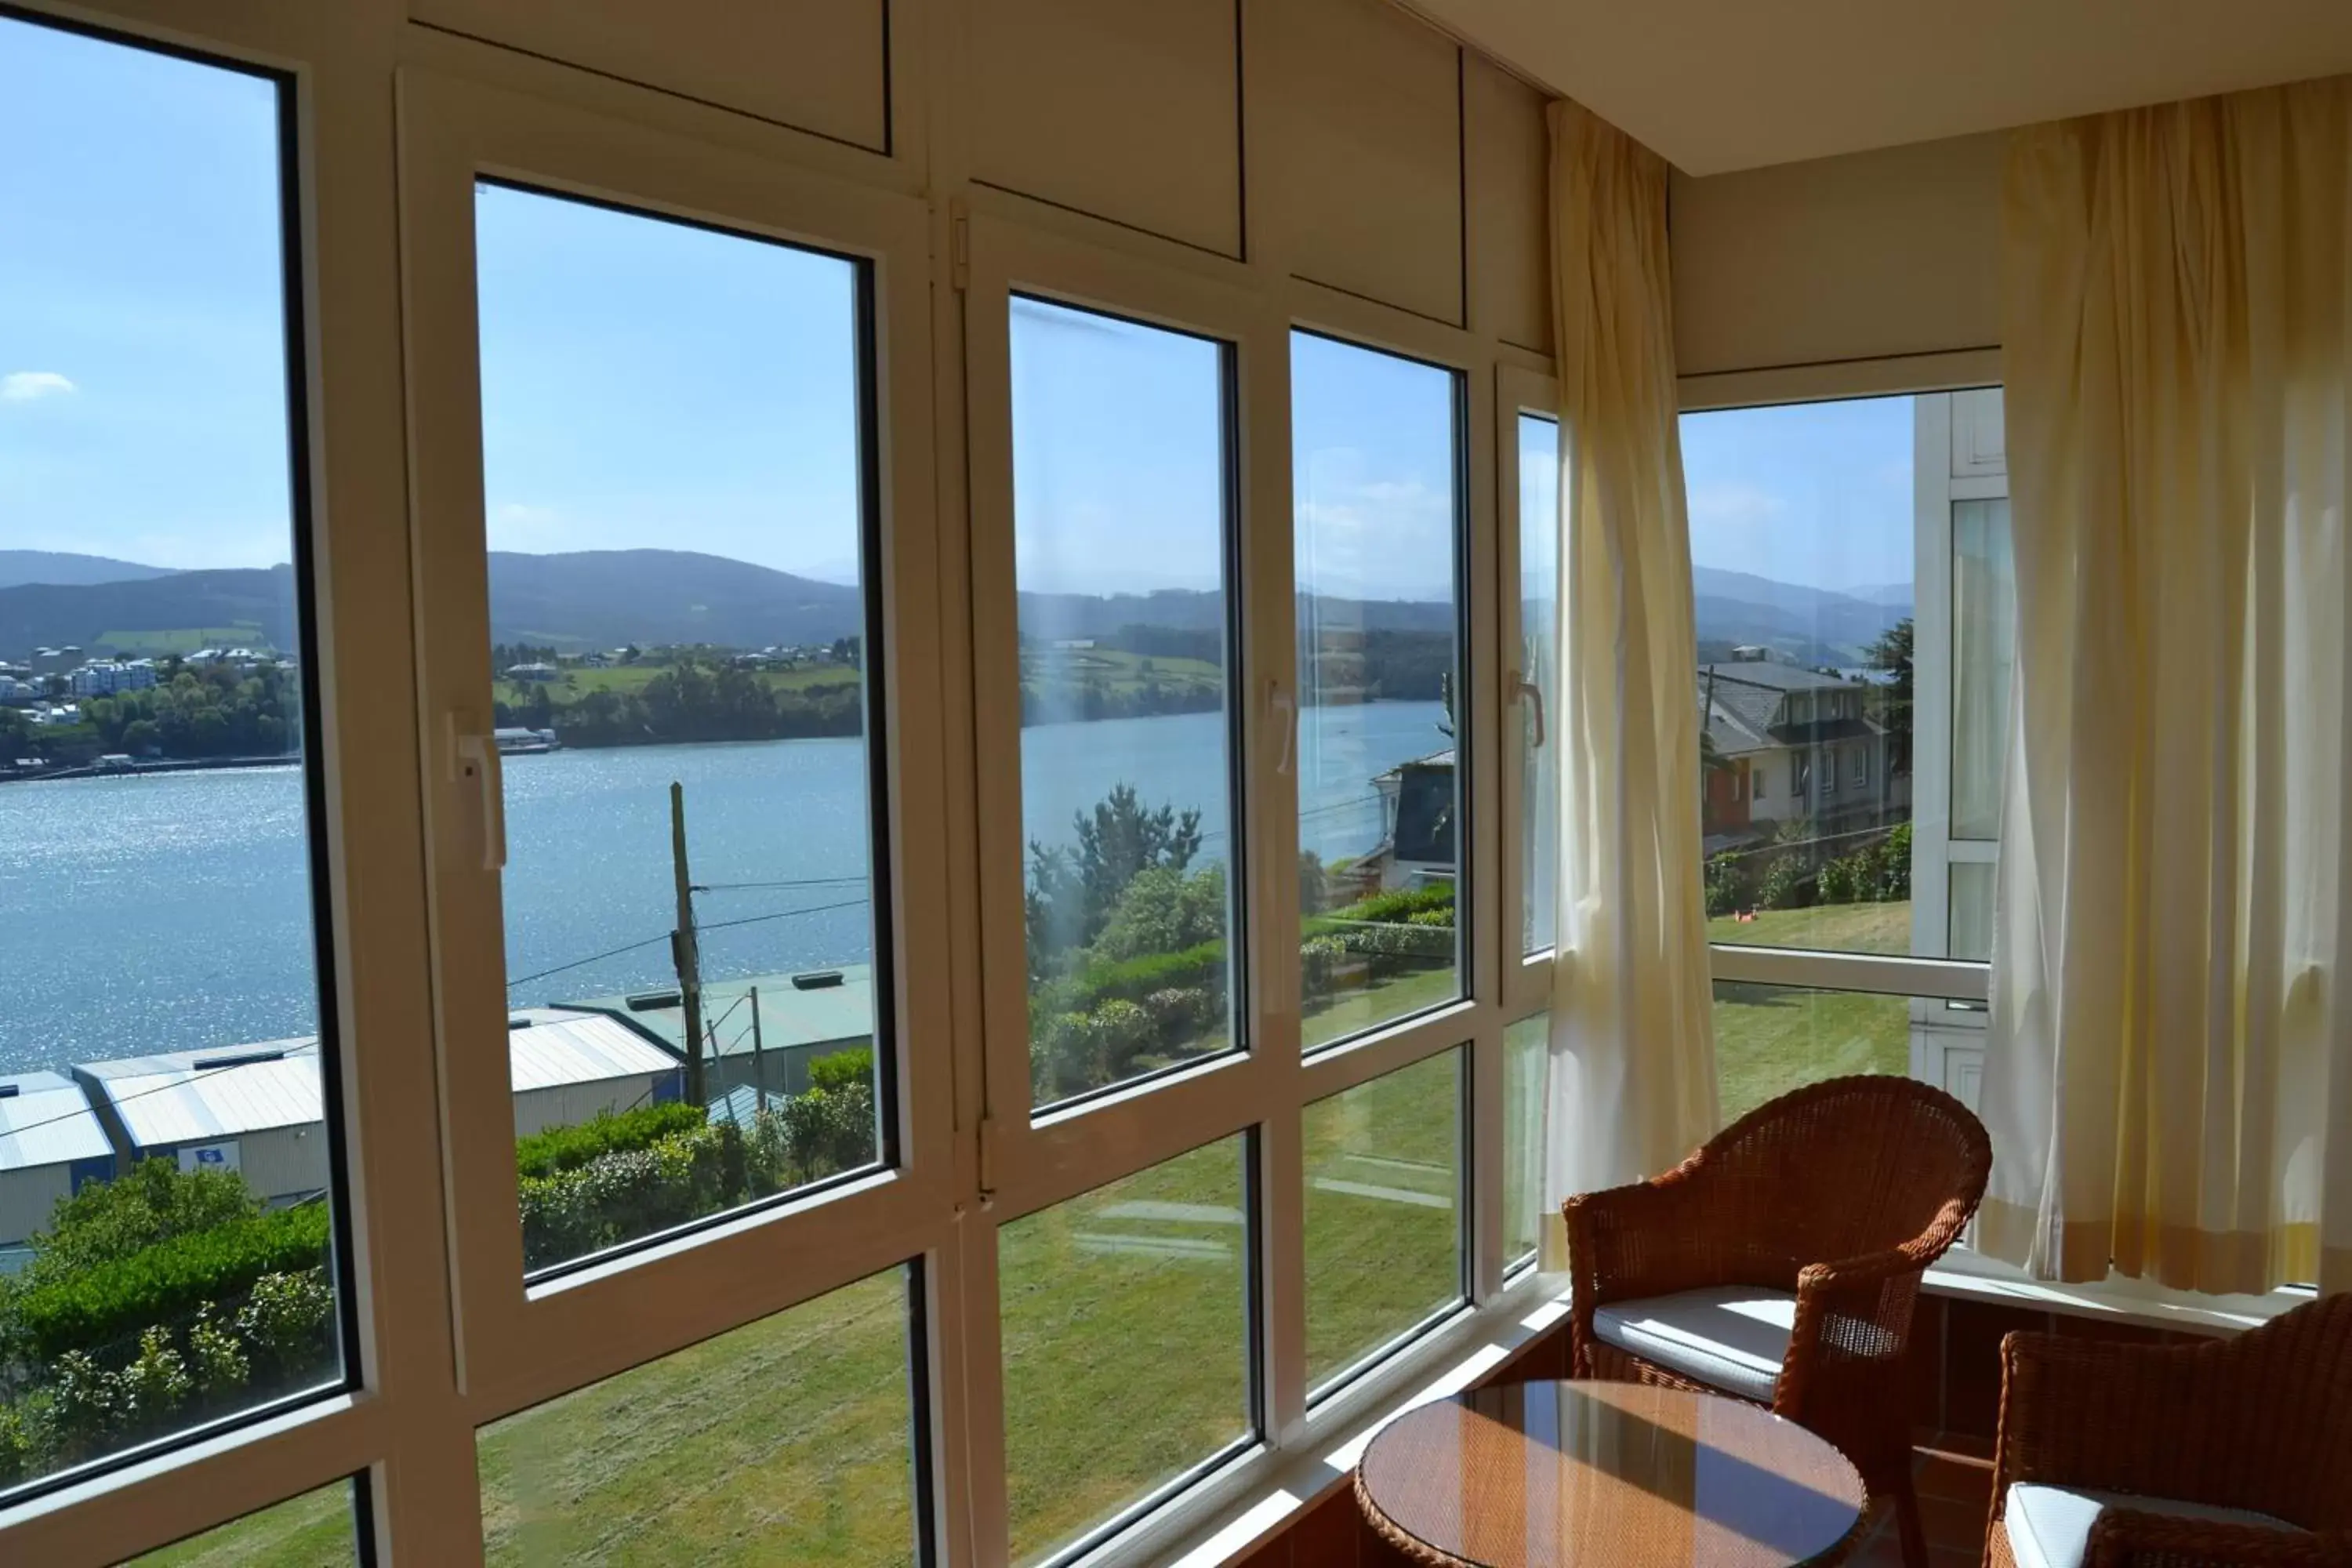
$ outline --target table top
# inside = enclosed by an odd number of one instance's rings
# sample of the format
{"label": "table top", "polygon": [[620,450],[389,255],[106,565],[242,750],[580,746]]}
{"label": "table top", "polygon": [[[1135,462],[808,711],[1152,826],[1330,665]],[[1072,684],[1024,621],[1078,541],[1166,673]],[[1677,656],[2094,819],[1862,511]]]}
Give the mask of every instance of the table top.
{"label": "table top", "polygon": [[1827,1441],[1756,1405],[1712,1395],[1625,1383],[1579,1381],[1496,1385],[1410,1410],[1377,1434],[1362,1455],[1357,1495],[1370,1522],[1399,1546],[1427,1561],[1505,1568],[1785,1568],[1834,1558],[1858,1528],[1867,1496],[1853,1466]]}

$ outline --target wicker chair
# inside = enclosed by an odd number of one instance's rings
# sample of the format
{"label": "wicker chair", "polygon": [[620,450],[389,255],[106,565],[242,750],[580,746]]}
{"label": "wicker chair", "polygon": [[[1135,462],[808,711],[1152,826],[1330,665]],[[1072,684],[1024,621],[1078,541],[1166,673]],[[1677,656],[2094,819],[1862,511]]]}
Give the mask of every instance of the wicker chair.
{"label": "wicker chair", "polygon": [[2231,1340],[2181,1346],[2121,1344],[2028,1332],[2007,1336],[1993,1494],[1984,1561],[1988,1568],[2078,1563],[2084,1568],[2352,1567],[2352,1295],[2316,1300]]}
{"label": "wicker chair", "polygon": [[1950,1095],[1905,1078],[1867,1076],[1835,1079],[1799,1089],[1741,1117],[1674,1170],[1647,1183],[1571,1197],[1564,1205],[1572,1284],[1570,1375],[1659,1383],[1748,1397],[1831,1439],[1853,1461],[1873,1493],[1895,1501],[1906,1563],[1924,1568],[1928,1561],[1913,1477],[1906,1350],[1921,1274],[1958,1237],[1979,1203],[1991,1166],[1989,1139],[1978,1120]]}

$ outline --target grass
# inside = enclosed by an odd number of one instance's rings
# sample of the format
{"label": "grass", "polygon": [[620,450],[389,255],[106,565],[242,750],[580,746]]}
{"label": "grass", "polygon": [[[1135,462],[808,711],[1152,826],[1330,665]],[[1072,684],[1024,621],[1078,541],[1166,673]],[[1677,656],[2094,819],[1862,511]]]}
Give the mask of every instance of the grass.
{"label": "grass", "polygon": [[1302,1019],[1302,1043],[1310,1049],[1459,998],[1461,992],[1459,975],[1452,964],[1412,972],[1379,981],[1351,975],[1352,986],[1338,990],[1320,1009],[1311,1008]]}
{"label": "grass", "polygon": [[1714,1015],[1721,1115],[1726,1123],[1791,1089],[1828,1078],[1855,1073],[1905,1074],[1908,1069],[1910,1023],[1907,997],[1717,983],[1715,987]]}
{"label": "grass", "polygon": [[1213,662],[1182,657],[1146,656],[1114,648],[1043,649],[1032,647],[1022,654],[1022,675],[1024,681],[1067,681],[1075,684],[1099,679],[1113,694],[1123,695],[1139,690],[1150,680],[1165,688],[1221,689],[1224,672]]}
{"label": "grass", "polygon": [[125,1568],[240,1568],[248,1563],[266,1563],[275,1568],[332,1568],[358,1563],[351,1482],[335,1482],[218,1527],[205,1533],[133,1559]]}
{"label": "grass", "polygon": [[1713,943],[1784,947],[1864,953],[1907,955],[1912,952],[1912,904],[1908,900],[1827,905],[1803,909],[1759,910],[1746,922],[1727,915],[1708,921],[1708,939]]}
{"label": "grass", "polygon": [[[558,707],[568,705],[600,689],[625,693],[640,691],[656,678],[670,671],[666,665],[644,664],[597,668],[569,668],[550,681],[496,681],[493,696],[510,704],[524,702],[534,689],[544,689]],[[825,664],[788,670],[757,671],[758,678],[774,690],[802,690],[828,686],[855,687],[863,677],[856,670],[840,665]]]}

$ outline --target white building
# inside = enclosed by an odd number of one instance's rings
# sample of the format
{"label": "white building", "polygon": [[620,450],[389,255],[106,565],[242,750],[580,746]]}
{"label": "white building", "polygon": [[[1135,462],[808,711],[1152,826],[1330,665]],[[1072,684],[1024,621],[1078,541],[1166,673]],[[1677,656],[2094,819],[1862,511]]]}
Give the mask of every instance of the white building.
{"label": "white building", "polygon": [[0,1076],[0,1272],[5,1272],[5,1249],[19,1246],[46,1226],[56,1204],[89,1181],[110,1179],[116,1169],[115,1153],[80,1085],[56,1072]]}
{"label": "white building", "polygon": [[[875,1025],[874,979],[871,965],[860,963],[795,973],[776,973],[705,984],[702,999],[709,1093],[714,1101],[736,1088],[773,1096],[798,1094],[809,1087],[809,1064],[816,1059],[872,1046]],[[590,1012],[635,1037],[656,1037],[673,1061],[684,1052],[683,1003],[674,988],[563,1004],[565,1007]]]}
{"label": "white building", "polygon": [[[174,1158],[184,1171],[208,1168],[238,1171],[256,1195],[270,1203],[289,1203],[325,1190],[329,1168],[316,1039],[301,1038],[76,1065],[72,1072],[89,1092],[114,1155],[123,1164],[148,1158]],[[609,1017],[565,1009],[534,1008],[510,1016],[509,1039],[517,1136],[589,1120],[598,1113],[677,1098],[682,1087],[680,1063],[643,1036]]]}
{"label": "white building", "polygon": [[92,660],[72,672],[68,679],[71,693],[77,697],[111,696],[120,692],[152,688],[157,682],[156,671],[151,659],[130,660]]}

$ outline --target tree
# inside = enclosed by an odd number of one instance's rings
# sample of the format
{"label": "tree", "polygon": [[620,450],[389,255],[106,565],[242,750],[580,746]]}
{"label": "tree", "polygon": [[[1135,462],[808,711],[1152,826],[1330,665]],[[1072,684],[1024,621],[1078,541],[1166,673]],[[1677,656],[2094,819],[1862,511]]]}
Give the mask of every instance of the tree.
{"label": "tree", "polygon": [[1907,616],[1871,644],[1864,653],[1868,666],[1889,676],[1884,686],[1888,775],[1908,773],[1911,765],[1914,693],[1914,620]]}
{"label": "tree", "polygon": [[1145,809],[1134,786],[1120,783],[1092,811],[1074,814],[1075,846],[1049,846],[1033,839],[1025,914],[1033,974],[1045,973],[1060,956],[1092,944],[1102,932],[1129,885],[1145,870],[1164,869],[1182,876],[1202,845],[1199,810],[1178,812],[1171,805]]}

